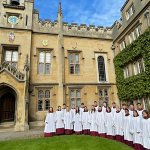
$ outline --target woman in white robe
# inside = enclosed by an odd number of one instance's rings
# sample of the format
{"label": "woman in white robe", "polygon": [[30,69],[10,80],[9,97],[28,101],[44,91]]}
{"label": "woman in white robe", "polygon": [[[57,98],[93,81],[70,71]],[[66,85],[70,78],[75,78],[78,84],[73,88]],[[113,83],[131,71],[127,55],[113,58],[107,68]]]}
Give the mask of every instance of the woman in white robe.
{"label": "woman in white robe", "polygon": [[89,135],[90,133],[90,125],[88,121],[89,117],[89,112],[86,106],[85,106],[84,110],[82,114],[82,118],[83,132],[84,135]]}
{"label": "woman in white robe", "polygon": [[98,136],[97,126],[96,121],[96,117],[97,113],[94,105],[92,105],[92,108],[89,116],[90,130],[90,135],[93,136]]}
{"label": "woman in white robe", "polygon": [[55,135],[56,131],[56,121],[55,123],[56,119],[55,121],[56,116],[54,112],[53,113],[53,109],[54,108],[50,107],[45,120],[45,126],[44,133],[44,137],[51,137]]}
{"label": "woman in white robe", "polygon": [[132,134],[133,132],[133,139],[134,149],[137,150],[141,150],[142,149],[142,145],[140,144],[142,144],[141,131],[141,120],[137,111],[135,109],[133,113],[133,118],[131,120],[131,126],[130,129]]}
{"label": "woman in white robe", "polygon": [[69,111],[69,107],[67,105],[66,110],[64,114],[64,120],[65,130],[65,134],[68,135],[72,134],[73,133],[72,126],[73,120],[71,111]]}
{"label": "woman in white robe", "polygon": [[96,117],[96,122],[98,129],[98,135],[101,137],[105,138],[106,136],[106,131],[105,122],[104,113],[102,112],[102,108],[103,107],[99,106],[98,111]]}
{"label": "woman in white robe", "polygon": [[58,110],[56,112],[56,133],[57,135],[61,135],[64,134],[64,115],[62,109],[61,111],[61,106],[58,106]]}
{"label": "woman in white robe", "polygon": [[143,116],[143,118],[141,124],[141,129],[142,131],[141,130],[142,138],[142,143],[144,150],[150,150],[150,121],[149,114],[147,110],[144,110],[142,114]]}
{"label": "woman in white robe", "polygon": [[123,125],[124,139],[125,144],[130,145],[128,146],[133,146],[133,135],[130,131],[131,124],[130,126],[131,122],[131,118],[132,118],[129,113],[129,110],[127,109],[125,109],[125,116],[123,120]]}
{"label": "woman in white robe", "polygon": [[76,107],[76,112],[74,118],[74,130],[75,134],[79,135],[82,134],[82,118],[81,113],[79,107]]}
{"label": "woman in white robe", "polygon": [[110,139],[114,139],[114,120],[113,115],[111,111],[111,108],[107,106],[106,111],[106,117],[105,115],[106,118],[105,119],[106,133],[107,136],[106,137]]}
{"label": "woman in white robe", "polygon": [[[75,105],[73,103],[71,110],[70,111],[73,119],[75,116],[75,111],[76,113]],[[72,130],[73,132],[74,126],[74,121],[71,125]]]}
{"label": "woman in white robe", "polygon": [[123,117],[122,112],[121,112],[119,107],[117,106],[116,108],[116,112],[114,114],[114,122],[115,136],[117,141],[123,142]]}
{"label": "woman in white robe", "polygon": [[113,117],[116,111],[116,103],[114,102],[113,101],[111,111],[113,115]]}

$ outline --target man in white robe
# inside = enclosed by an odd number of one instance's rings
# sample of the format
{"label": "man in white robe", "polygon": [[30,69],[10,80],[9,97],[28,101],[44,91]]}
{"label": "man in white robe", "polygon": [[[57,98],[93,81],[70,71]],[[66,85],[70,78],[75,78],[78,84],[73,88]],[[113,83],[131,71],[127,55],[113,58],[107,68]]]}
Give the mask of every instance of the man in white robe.
{"label": "man in white robe", "polygon": [[144,150],[150,150],[150,120],[148,111],[144,110],[143,113],[143,118],[141,124],[141,129],[142,131],[141,130],[142,139],[142,143]]}
{"label": "man in white robe", "polygon": [[90,135],[93,136],[98,136],[97,126],[96,121],[96,117],[97,113],[94,105],[92,105],[92,108],[89,116],[90,130]]}
{"label": "man in white robe", "polygon": [[74,130],[77,135],[83,134],[82,133],[82,118],[80,110],[79,109],[77,110],[76,111],[74,119]]}
{"label": "man in white robe", "polygon": [[114,114],[114,122],[115,136],[117,141],[123,142],[123,117],[122,112],[121,112],[119,107],[117,106],[116,108],[116,112]]}
{"label": "man in white robe", "polygon": [[104,117],[105,117],[106,113],[107,104],[104,100],[102,108],[102,112],[104,113]]}
{"label": "man in white robe", "polygon": [[99,106],[98,111],[96,117],[96,122],[98,129],[98,135],[101,137],[105,138],[106,136],[106,131],[105,122],[104,113],[102,112],[102,108],[103,107]]}
{"label": "man in white robe", "polygon": [[143,108],[141,103],[138,103],[137,106],[137,111],[139,115],[139,116],[142,120],[143,117],[142,116]]}
{"label": "man in white robe", "polygon": [[98,106],[97,101],[94,101],[94,106],[96,110],[97,112],[98,110]]}
{"label": "man in white robe", "polygon": [[130,104],[129,109],[129,113],[131,117],[133,117],[134,105],[132,104]]}
{"label": "man in white robe", "polygon": [[86,106],[85,107],[85,108],[82,114],[82,118],[83,132],[84,135],[89,135],[90,133],[90,125],[88,121],[89,119],[89,115],[90,115],[88,110]]}
{"label": "man in white robe", "polygon": [[73,132],[72,128],[73,124],[72,125],[73,121],[72,114],[69,110],[69,108],[67,105],[66,112],[64,114],[64,120],[65,130],[65,134],[68,135],[72,134]]}
{"label": "man in white robe", "polygon": [[113,101],[111,111],[113,115],[113,117],[116,112],[116,103],[114,102]]}
{"label": "man in white robe", "polygon": [[107,138],[112,139],[114,139],[114,120],[112,112],[111,113],[111,108],[107,106],[105,118],[105,120],[106,132]]}
{"label": "man in white robe", "polygon": [[132,119],[131,120],[131,125],[130,129],[132,134],[133,134],[133,139],[134,149],[137,150],[141,150],[142,146],[141,130],[141,120],[139,116],[137,111],[135,110],[134,110]]}
{"label": "man in white robe", "polygon": [[53,113],[53,108],[51,107],[48,112],[46,116],[45,122],[44,137],[50,137],[55,135],[56,131],[56,121],[55,123],[56,119],[55,120],[56,116],[54,112]]}
{"label": "man in white robe", "polygon": [[59,106],[57,111],[56,112],[56,133],[57,135],[61,135],[64,134],[64,115],[62,109],[61,111],[61,106]]}
{"label": "man in white robe", "polygon": [[133,132],[132,134],[130,130],[131,124],[130,126],[131,122],[131,118],[132,118],[130,114],[129,115],[129,110],[127,109],[125,109],[125,117],[123,119],[123,126],[124,136],[124,140],[125,144],[130,145],[128,146],[133,146]]}

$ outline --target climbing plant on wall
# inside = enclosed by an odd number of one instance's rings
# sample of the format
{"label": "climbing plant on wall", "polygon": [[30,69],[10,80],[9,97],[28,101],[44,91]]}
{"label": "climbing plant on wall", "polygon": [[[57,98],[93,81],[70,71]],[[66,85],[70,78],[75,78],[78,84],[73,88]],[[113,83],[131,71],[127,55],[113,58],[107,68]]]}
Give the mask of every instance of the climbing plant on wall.
{"label": "climbing plant on wall", "polygon": [[[140,37],[131,44],[129,45],[117,55],[114,59],[115,69],[117,85],[118,89],[118,93],[119,99],[124,101],[137,99],[138,98],[146,97],[150,95],[150,28],[148,28]],[[123,68],[130,63],[134,62],[136,60],[142,57],[144,60],[145,68],[145,72],[144,72],[140,74],[129,77],[125,79],[124,76]]]}

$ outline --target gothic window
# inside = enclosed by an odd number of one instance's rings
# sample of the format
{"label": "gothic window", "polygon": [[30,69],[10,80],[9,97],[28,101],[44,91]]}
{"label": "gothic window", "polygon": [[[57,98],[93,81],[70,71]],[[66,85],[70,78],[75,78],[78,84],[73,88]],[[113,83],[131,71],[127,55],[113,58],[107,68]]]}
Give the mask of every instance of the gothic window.
{"label": "gothic window", "polygon": [[79,89],[71,89],[70,92],[70,99],[71,107],[72,105],[79,106],[81,105],[81,90]]}
{"label": "gothic window", "polygon": [[134,11],[134,5],[132,4],[126,12],[126,16],[127,20],[133,15]]}
{"label": "gothic window", "polygon": [[18,51],[17,50],[13,50],[9,49],[11,50],[6,50],[5,53],[5,61],[8,62],[9,62],[9,64],[17,68],[18,58]]}
{"label": "gothic window", "polygon": [[108,89],[107,88],[105,89],[99,89],[99,105],[103,105],[101,104],[105,101],[108,102],[109,100]]}
{"label": "gothic window", "polygon": [[50,74],[51,62],[51,56],[50,52],[46,51],[41,51],[40,53],[39,51],[39,55],[38,68],[38,73],[41,74]]}
{"label": "gothic window", "polygon": [[106,81],[106,77],[105,66],[104,57],[100,56],[98,58],[98,65],[99,79],[100,82],[103,81],[101,82]]}
{"label": "gothic window", "polygon": [[70,74],[76,74],[76,75],[80,74],[80,69],[79,58],[79,54],[77,53],[70,53],[69,56],[69,68]]}
{"label": "gothic window", "polygon": [[38,111],[45,111],[49,109],[50,105],[50,90],[39,90],[38,93]]}

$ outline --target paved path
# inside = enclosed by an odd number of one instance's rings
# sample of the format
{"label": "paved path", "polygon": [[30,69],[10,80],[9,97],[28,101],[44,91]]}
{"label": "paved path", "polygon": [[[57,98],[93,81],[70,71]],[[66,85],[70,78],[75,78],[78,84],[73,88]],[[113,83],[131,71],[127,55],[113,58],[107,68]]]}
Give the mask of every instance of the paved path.
{"label": "paved path", "polygon": [[32,129],[28,131],[22,132],[16,132],[12,131],[8,132],[0,132],[0,141],[12,140],[19,139],[27,139],[34,138],[43,137],[43,129],[39,128],[40,129]]}

